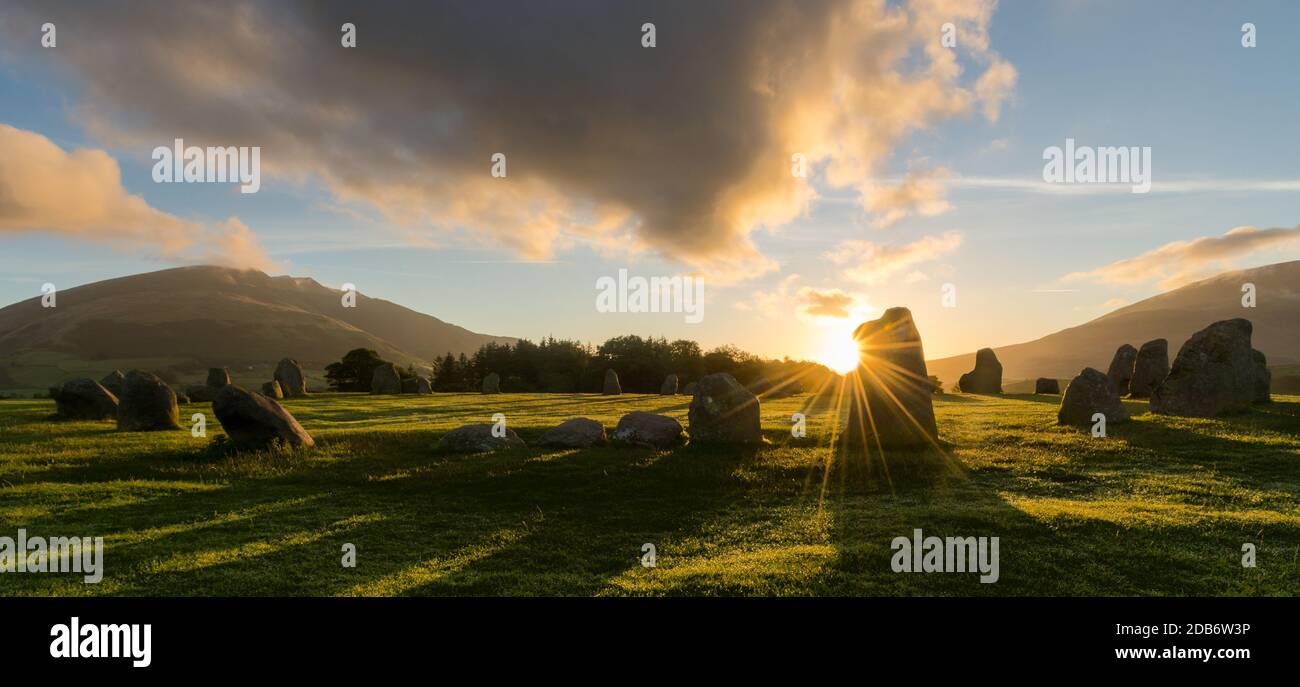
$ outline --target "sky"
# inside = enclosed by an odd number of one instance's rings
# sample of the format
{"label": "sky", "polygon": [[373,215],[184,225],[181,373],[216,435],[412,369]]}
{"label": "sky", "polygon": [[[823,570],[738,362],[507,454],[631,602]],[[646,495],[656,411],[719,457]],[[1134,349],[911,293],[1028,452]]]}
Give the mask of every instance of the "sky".
{"label": "sky", "polygon": [[[1222,270],[1300,259],[1300,83],[1300,4],[1292,2],[961,1],[491,2],[374,7],[346,2],[72,4],[8,0],[0,9],[0,304],[38,296],[45,282],[60,288],[179,265],[212,263],[306,277],[390,300],[479,332],[536,339],[550,335],[598,343],[620,333],[695,339],[707,348],[730,343],[763,356],[827,359],[856,325],[895,305],[912,309],[930,359],[1030,340]],[[178,138],[190,145],[259,147],[261,183],[255,194],[228,183],[157,183],[152,152]],[[1044,153],[1069,139],[1082,147],[1149,147],[1151,191],[1132,194],[1129,184],[1046,183]],[[701,322],[682,313],[599,312],[596,284],[622,270],[634,276],[703,278],[705,303]],[[356,25],[356,47],[342,46],[342,24]],[[492,176],[495,153],[506,155],[506,177]],[[55,25],[55,46],[42,47],[46,21]],[[1254,47],[1243,46],[1245,23],[1254,25]]]}

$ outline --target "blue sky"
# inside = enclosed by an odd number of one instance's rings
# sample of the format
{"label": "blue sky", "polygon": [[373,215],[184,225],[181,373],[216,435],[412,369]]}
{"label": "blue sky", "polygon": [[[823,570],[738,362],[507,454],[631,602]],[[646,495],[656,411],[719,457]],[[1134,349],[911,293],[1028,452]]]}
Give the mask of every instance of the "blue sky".
{"label": "blue sky", "polygon": [[[0,123],[42,135],[67,151],[82,147],[106,150],[120,165],[122,187],[162,212],[195,222],[218,222],[233,215],[253,230],[264,251],[289,273],[336,286],[349,281],[369,296],[388,299],[479,332],[537,338],[548,334],[596,342],[622,333],[693,338],[708,346],[732,343],[763,355],[819,356],[831,336],[885,306],[911,306],[931,358],[1033,339],[1161,291],[1161,280],[1061,279],[1145,254],[1172,242],[1219,236],[1237,226],[1290,228],[1300,224],[1300,192],[1233,187],[1244,182],[1300,180],[1299,4],[1288,2],[1002,2],[988,25],[988,43],[1019,75],[995,122],[973,111],[910,133],[893,146],[880,176],[896,181],[915,169],[943,168],[947,210],[929,217],[914,213],[883,229],[850,189],[833,188],[817,173],[812,182],[821,197],[806,213],[778,227],[757,227],[753,244],[780,269],[726,283],[706,282],[705,320],[692,326],[679,314],[595,313],[595,281],[624,267],[646,276],[708,270],[648,253],[633,260],[581,243],[560,248],[546,260],[521,259],[518,251],[458,241],[455,236],[394,222],[361,199],[344,199],[318,177],[264,179],[260,193],[244,196],[229,184],[153,184],[147,147],[121,145],[87,130],[77,113],[85,104],[87,76],[42,65],[40,52],[0,63]],[[181,264],[138,246],[33,229],[0,234],[0,304],[36,296],[45,281],[63,287]],[[1062,145],[1067,137],[1092,146],[1151,146],[1154,183],[1152,193],[1103,192],[1051,193],[1003,182],[1041,182],[1043,148]],[[830,255],[850,240],[897,247],[950,231],[961,235],[960,247],[922,261],[876,284],[847,281]],[[800,286],[852,294],[860,308],[848,319],[813,321],[795,314],[794,294]],[[1300,244],[1291,240],[1199,265],[1164,265],[1204,276],[1221,269],[1300,259]],[[957,286],[957,308],[940,308],[940,287],[947,282]],[[1257,48],[1241,47],[1241,24],[1257,26]],[[1170,182],[1200,182],[1200,190],[1185,193],[1162,190]],[[979,64],[963,56],[964,83],[978,74]],[[964,179],[993,180],[991,186],[965,185]]]}

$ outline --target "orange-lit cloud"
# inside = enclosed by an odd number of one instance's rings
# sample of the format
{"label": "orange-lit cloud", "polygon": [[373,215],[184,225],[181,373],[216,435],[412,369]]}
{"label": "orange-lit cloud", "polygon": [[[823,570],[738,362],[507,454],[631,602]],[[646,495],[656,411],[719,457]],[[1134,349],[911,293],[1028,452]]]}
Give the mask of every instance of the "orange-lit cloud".
{"label": "orange-lit cloud", "polygon": [[[958,248],[962,243],[963,237],[959,232],[951,231],[938,235],[926,236],[910,243],[900,244],[882,244],[864,240],[851,240],[842,242],[826,257],[834,262],[845,266],[843,273],[846,278],[865,284],[876,284],[924,263],[935,261]],[[921,274],[919,279],[914,279],[914,271],[905,278],[909,281],[923,280],[926,276]]]}

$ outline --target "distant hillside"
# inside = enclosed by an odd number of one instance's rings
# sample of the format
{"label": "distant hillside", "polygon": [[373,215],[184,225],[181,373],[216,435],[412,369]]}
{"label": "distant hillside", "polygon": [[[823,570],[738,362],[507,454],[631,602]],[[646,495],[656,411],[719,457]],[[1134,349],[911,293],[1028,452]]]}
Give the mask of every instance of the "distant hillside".
{"label": "distant hillside", "polygon": [[512,338],[479,334],[396,304],[358,294],[356,308],[342,308],[340,291],[328,288],[309,278],[273,277],[259,271],[202,266],[170,269],[104,281],[58,291],[56,308],[43,309],[38,297],[0,309],[0,359],[27,354],[54,354],[82,360],[143,359],[191,360],[201,365],[231,366],[272,364],[283,357],[294,357],[308,367],[319,368],[357,347],[375,348],[384,358],[401,363],[424,364],[447,352],[471,353],[487,342],[513,342]]}
{"label": "distant hillside", "polygon": [[[1300,260],[1221,274],[1130,305],[1086,323],[1028,342],[994,349],[1004,368],[1004,378],[1010,380],[1043,377],[1071,378],[1087,365],[1105,371],[1116,349],[1125,342],[1139,347],[1143,342],[1157,338],[1168,338],[1171,361],[1188,336],[1215,321],[1238,317],[1249,319],[1254,325],[1253,345],[1267,355],[1270,366],[1300,363]],[[926,362],[929,369],[948,385],[975,366],[973,353]],[[1249,310],[1241,305],[1243,283],[1254,283],[1257,289],[1257,307]]]}

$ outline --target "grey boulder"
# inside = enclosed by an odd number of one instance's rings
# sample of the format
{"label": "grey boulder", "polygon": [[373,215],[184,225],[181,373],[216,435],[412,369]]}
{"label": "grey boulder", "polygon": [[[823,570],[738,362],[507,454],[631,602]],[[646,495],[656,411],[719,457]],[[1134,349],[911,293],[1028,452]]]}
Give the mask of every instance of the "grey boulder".
{"label": "grey boulder", "polygon": [[475,424],[459,427],[447,433],[440,441],[437,447],[439,451],[468,453],[494,451],[504,449],[524,448],[526,444],[511,430],[505,427],[501,438],[492,434],[493,424]]}
{"label": "grey boulder", "polygon": [[690,403],[688,417],[690,435],[692,442],[755,444],[762,442],[759,400],[727,373],[709,374],[699,380],[696,391]]}
{"label": "grey boulder", "polygon": [[51,396],[56,402],[58,416],[65,419],[84,420],[102,420],[117,418],[119,399],[103,385],[87,378],[69,380],[59,387],[51,388]]}
{"label": "grey boulder", "polygon": [[213,402],[213,411],[232,443],[241,448],[265,448],[277,442],[296,448],[309,448],[315,446],[315,442],[292,415],[273,399],[264,394],[253,393],[239,386],[231,384],[221,389]]}
{"label": "grey boulder", "polygon": [[1070,381],[1065,390],[1058,412],[1058,424],[1069,425],[1091,425],[1095,422],[1093,416],[1097,413],[1101,413],[1108,424],[1126,422],[1129,417],[1120,399],[1118,391],[1110,377],[1094,368],[1085,368],[1081,373]]}
{"label": "grey boulder", "polygon": [[557,426],[547,430],[538,441],[538,445],[555,448],[585,448],[593,446],[606,444],[608,440],[604,426],[600,422],[586,418],[574,418],[566,421]]}
{"label": "grey boulder", "polygon": [[634,411],[623,416],[619,421],[612,436],[614,442],[635,446],[653,448],[666,448],[682,443],[683,428],[675,418],[639,411]]}
{"label": "grey boulder", "polygon": [[126,431],[147,431],[175,429],[179,428],[179,411],[175,392],[156,375],[138,370],[132,370],[125,375],[123,386],[123,393],[119,400],[118,415],[118,429]]}

